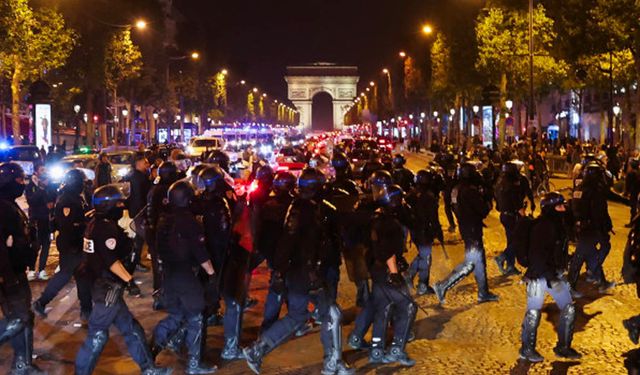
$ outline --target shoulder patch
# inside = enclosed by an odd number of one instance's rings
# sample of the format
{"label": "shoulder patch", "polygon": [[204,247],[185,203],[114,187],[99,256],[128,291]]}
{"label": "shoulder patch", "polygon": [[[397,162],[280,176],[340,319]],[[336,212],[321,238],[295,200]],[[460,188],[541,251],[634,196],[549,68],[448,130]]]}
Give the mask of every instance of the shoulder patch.
{"label": "shoulder patch", "polygon": [[65,217],[69,216],[70,212],[71,212],[71,208],[69,207],[63,207],[63,214]]}
{"label": "shoulder patch", "polygon": [[114,238],[110,238],[105,241],[105,245],[108,249],[112,250],[115,250],[117,243],[116,239]]}
{"label": "shoulder patch", "polygon": [[83,238],[83,252],[88,253],[94,253],[95,251],[94,243],[93,240],[87,238]]}

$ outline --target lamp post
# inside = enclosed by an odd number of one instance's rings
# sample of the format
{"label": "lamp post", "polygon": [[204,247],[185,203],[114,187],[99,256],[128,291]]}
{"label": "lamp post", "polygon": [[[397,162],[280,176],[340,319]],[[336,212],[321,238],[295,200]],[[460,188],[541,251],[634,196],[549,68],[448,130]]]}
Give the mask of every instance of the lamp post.
{"label": "lamp post", "polygon": [[[611,110],[614,116],[613,117],[613,134],[615,134],[616,130],[619,134],[619,137],[618,135],[620,141],[624,142],[623,133],[622,126],[621,128],[619,116],[621,112],[621,108],[618,102],[612,108]],[[612,143],[614,142],[612,138]]]}
{"label": "lamp post", "polygon": [[[189,55],[177,56],[169,57],[167,61],[166,69],[165,73],[166,87],[170,87],[170,68],[172,62],[190,59],[193,61],[198,61],[200,58],[200,53],[197,51],[192,51]],[[181,90],[179,90],[180,119],[185,119],[184,112],[184,99]],[[184,142],[184,122],[180,120],[180,133],[181,141]],[[170,129],[168,129],[170,134]]]}

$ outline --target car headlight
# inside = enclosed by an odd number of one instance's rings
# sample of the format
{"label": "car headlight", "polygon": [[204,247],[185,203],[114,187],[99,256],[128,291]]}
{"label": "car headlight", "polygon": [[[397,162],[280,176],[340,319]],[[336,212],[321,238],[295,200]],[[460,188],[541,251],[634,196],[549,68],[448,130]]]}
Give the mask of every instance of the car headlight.
{"label": "car headlight", "polygon": [[49,171],[49,175],[52,180],[57,181],[61,181],[64,176],[64,170],[61,166],[57,165],[54,165]]}
{"label": "car headlight", "polygon": [[118,176],[120,177],[124,177],[128,175],[129,173],[129,167],[121,167],[117,172]]}

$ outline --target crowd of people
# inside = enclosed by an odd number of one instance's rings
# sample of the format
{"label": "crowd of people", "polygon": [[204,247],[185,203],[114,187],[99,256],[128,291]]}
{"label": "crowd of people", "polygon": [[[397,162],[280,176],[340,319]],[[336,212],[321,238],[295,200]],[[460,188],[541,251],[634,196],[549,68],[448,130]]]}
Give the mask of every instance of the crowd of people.
{"label": "crowd of people", "polygon": [[[506,247],[494,260],[502,275],[522,275],[527,284],[527,302],[523,321],[520,359],[532,362],[544,361],[535,346],[545,293],[551,294],[561,311],[555,353],[559,358],[581,358],[572,345],[575,314],[574,300],[582,297],[578,280],[584,263],[588,280],[605,293],[616,286],[606,278],[602,265],[609,253],[612,225],[606,197],[613,181],[604,163],[592,155],[580,159],[574,188],[568,200],[559,192],[547,192],[536,201],[530,180],[544,162],[544,152],[524,142],[493,152],[477,146],[468,149],[436,148],[436,159],[414,174],[399,153],[386,164],[374,154],[360,171],[353,170],[349,159],[338,145],[325,158],[308,158],[309,165],[297,177],[288,171],[274,171],[268,163],[255,161],[246,187],[240,190],[229,175],[229,157],[222,151],[207,152],[200,164],[181,163],[178,154],[164,159],[139,152],[133,162],[128,196],[109,179],[108,160],[102,159],[96,170],[96,181],[90,185],[81,169],[68,170],[57,193],[46,187],[43,166],[37,167],[28,182],[20,165],[10,162],[0,163],[0,300],[4,318],[0,323],[0,344],[10,341],[14,352],[12,374],[44,374],[33,362],[34,313],[45,320],[47,307],[73,276],[76,282],[81,317],[88,327],[87,336],[76,357],[75,374],[92,374],[109,338],[109,328],[114,325],[124,337],[128,350],[143,374],[170,374],[172,369],[156,366],[156,355],[165,350],[187,352],[186,374],[208,374],[217,371],[204,357],[208,326],[223,325],[224,341],[221,358],[228,361],[243,360],[257,374],[266,356],[293,336],[305,335],[317,323],[324,352],[322,375],[355,373],[343,359],[341,309],[337,302],[340,267],[344,264],[349,280],[356,285],[359,313],[346,342],[356,350],[367,350],[370,364],[415,365],[405,346],[415,337],[412,329],[419,307],[414,297],[432,295],[443,305],[448,292],[465,277],[474,274],[478,303],[498,302],[499,296],[490,291],[483,238],[484,220],[495,207],[505,231]],[[126,304],[124,296],[141,294],[133,275],[148,271],[141,260],[145,247],[151,259],[153,303],[149,310],[164,310],[169,314],[156,324],[151,341]],[[256,302],[248,295],[253,270],[265,262],[271,274],[259,336],[249,347],[240,347],[244,311]],[[439,214],[441,197],[450,233],[458,230],[464,244],[465,257],[444,280],[431,281],[432,248],[439,243],[444,249],[444,236]],[[60,270],[50,279],[45,270],[52,232],[58,232],[55,238]],[[632,241],[627,248],[629,279],[638,280],[640,245]],[[48,281],[43,293],[32,301],[29,279]],[[640,330],[640,317],[623,322],[636,344]],[[637,160],[629,163],[627,178],[640,179]],[[29,204],[28,217],[14,201],[25,193]],[[640,182],[628,183],[632,200],[637,200]],[[126,210],[132,221],[129,229],[118,226]],[[408,260],[408,239],[418,250],[415,259]],[[323,174],[322,159],[331,165],[332,175]],[[640,231],[640,220],[631,220],[632,231]],[[569,241],[577,243],[575,253],[569,257]],[[541,215],[533,217],[538,202]],[[388,328],[392,327],[392,338],[387,340]],[[371,341],[364,339],[371,328]]]}

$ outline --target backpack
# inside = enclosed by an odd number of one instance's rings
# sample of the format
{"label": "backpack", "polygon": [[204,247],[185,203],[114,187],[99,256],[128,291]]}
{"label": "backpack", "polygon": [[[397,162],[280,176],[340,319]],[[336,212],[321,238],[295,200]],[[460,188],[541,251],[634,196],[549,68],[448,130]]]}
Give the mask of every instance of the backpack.
{"label": "backpack", "polygon": [[514,230],[512,246],[514,247],[518,263],[525,268],[529,266],[529,258],[530,236],[533,226],[537,223],[537,219],[535,219],[530,216],[524,216],[517,220]]}

